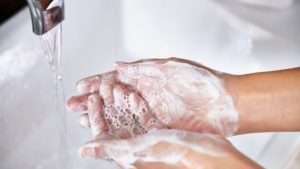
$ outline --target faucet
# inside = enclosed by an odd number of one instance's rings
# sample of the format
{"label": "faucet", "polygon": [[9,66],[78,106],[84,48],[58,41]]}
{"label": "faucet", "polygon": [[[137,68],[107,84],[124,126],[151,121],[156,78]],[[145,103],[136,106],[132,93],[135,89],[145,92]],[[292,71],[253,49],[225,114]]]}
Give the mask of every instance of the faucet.
{"label": "faucet", "polygon": [[33,32],[38,35],[42,35],[44,34],[59,24],[64,20],[64,0],[27,0],[27,1],[30,11],[32,23]]}

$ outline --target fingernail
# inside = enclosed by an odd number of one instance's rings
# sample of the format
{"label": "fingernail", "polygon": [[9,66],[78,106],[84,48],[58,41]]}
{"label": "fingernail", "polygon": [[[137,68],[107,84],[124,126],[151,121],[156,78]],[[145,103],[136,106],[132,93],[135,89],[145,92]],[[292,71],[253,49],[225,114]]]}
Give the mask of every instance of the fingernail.
{"label": "fingernail", "polygon": [[79,105],[79,106],[75,108],[76,113],[77,112],[84,111],[88,109],[86,105]]}
{"label": "fingernail", "polygon": [[96,103],[98,98],[97,99],[97,95],[93,94],[94,95],[90,95],[88,98],[88,99],[90,102],[90,103],[94,104],[92,103]]}
{"label": "fingernail", "polygon": [[81,158],[92,157],[90,158],[95,158],[96,154],[95,148],[89,147],[84,147],[79,150],[80,156]]}
{"label": "fingernail", "polygon": [[73,112],[73,111],[69,105],[68,106],[68,102],[65,106],[67,110],[67,111],[72,112]]}
{"label": "fingernail", "polygon": [[88,117],[84,116],[81,116],[81,117],[79,121],[80,125],[84,127],[90,127],[90,123]]}
{"label": "fingernail", "polygon": [[76,85],[76,88],[79,93],[84,93],[88,87],[89,85],[89,84],[83,81],[84,82],[80,81],[82,82],[78,82]]}
{"label": "fingernail", "polygon": [[95,138],[100,135],[102,131],[101,128],[93,126],[91,128],[93,137]]}
{"label": "fingernail", "polygon": [[76,105],[71,103],[67,103],[66,107],[68,111],[74,112],[78,112],[87,110],[87,106],[82,104],[83,105]]}

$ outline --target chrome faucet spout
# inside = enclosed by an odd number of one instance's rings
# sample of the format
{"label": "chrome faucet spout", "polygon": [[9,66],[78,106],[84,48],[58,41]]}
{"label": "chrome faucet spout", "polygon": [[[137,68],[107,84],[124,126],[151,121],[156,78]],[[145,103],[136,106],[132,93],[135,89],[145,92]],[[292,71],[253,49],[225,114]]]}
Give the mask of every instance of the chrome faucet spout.
{"label": "chrome faucet spout", "polygon": [[33,32],[38,35],[41,35],[47,32],[53,28],[64,20],[64,0],[27,0],[30,11],[32,22]]}

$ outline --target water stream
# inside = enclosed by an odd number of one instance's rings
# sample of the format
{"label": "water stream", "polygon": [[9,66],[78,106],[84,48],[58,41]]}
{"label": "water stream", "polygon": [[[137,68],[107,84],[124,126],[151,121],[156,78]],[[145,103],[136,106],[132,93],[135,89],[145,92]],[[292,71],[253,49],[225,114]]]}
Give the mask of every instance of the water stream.
{"label": "water stream", "polygon": [[68,145],[68,137],[66,113],[65,102],[65,96],[63,78],[62,50],[62,25],[60,24],[42,36],[41,37],[41,44],[48,61],[51,71],[53,76],[51,81],[54,81],[55,98],[54,101],[56,114],[59,116],[60,121],[56,122],[60,124],[53,124],[59,134],[59,143],[57,153],[59,159],[55,160],[56,165],[55,165],[57,169],[70,169],[70,161],[68,157],[69,146]]}

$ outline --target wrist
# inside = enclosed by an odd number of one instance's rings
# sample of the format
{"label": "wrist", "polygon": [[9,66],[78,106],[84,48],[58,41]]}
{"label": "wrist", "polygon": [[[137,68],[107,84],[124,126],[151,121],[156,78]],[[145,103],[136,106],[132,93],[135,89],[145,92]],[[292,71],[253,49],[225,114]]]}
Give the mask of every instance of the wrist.
{"label": "wrist", "polygon": [[[259,116],[254,110],[253,112],[253,107],[255,110],[255,106],[259,105],[255,103],[257,100],[257,93],[250,92],[251,90],[249,86],[251,85],[246,83],[243,79],[243,75],[234,75],[226,74],[222,76],[222,77],[227,94],[231,96],[233,101],[234,105],[239,117],[236,134],[246,133],[251,132],[258,122],[260,121]],[[261,97],[265,97],[267,96],[263,96]]]}
{"label": "wrist", "polygon": [[300,69],[291,69],[278,71],[257,73],[244,75],[224,75],[225,88],[232,97],[237,111],[239,112],[239,127],[237,133],[263,132],[274,131],[300,131],[300,108],[299,104],[300,96]]}
{"label": "wrist", "polygon": [[187,156],[186,156],[182,159],[181,164],[182,168],[190,169],[194,169],[199,167],[200,165],[202,168],[219,169],[219,168],[226,169],[262,169],[262,167],[258,164],[241,153],[233,147],[229,148],[230,147],[226,147],[229,149],[223,151],[226,151],[223,155],[219,156],[210,156],[197,153],[193,151],[190,151]]}

